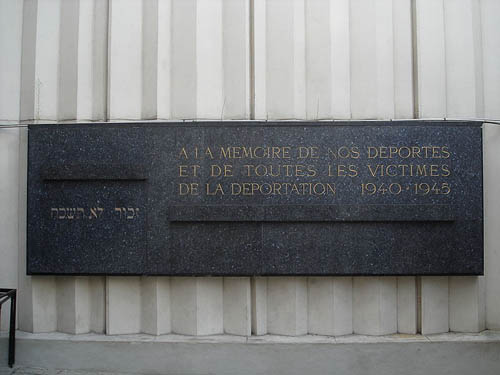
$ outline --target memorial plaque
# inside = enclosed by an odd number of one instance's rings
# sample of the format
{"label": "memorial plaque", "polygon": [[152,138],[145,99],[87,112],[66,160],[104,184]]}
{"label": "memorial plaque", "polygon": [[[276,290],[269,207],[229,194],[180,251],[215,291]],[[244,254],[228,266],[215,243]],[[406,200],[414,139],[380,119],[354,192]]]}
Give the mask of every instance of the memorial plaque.
{"label": "memorial plaque", "polygon": [[188,275],[478,275],[483,273],[482,132],[479,122],[422,121],[374,122],[224,122],[33,125],[29,126],[28,183],[28,274]]}

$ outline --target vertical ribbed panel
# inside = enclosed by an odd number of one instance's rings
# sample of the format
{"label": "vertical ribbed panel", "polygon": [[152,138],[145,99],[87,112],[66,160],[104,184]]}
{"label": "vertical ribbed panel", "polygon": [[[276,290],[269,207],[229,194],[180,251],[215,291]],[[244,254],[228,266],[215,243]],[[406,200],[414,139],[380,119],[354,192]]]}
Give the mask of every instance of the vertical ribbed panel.
{"label": "vertical ribbed panel", "polygon": [[174,277],[171,279],[172,317],[172,332],[181,334],[198,335],[197,318],[197,278],[178,278]]}
{"label": "vertical ribbed panel", "polygon": [[308,280],[308,333],[324,335],[331,335],[335,336],[349,334],[353,333],[352,322],[352,278],[345,277],[310,277]]}
{"label": "vertical ribbed panel", "polygon": [[443,0],[416,0],[416,27],[417,49],[418,89],[418,98],[419,106],[418,110],[420,118],[442,118],[446,116],[446,72],[445,49],[444,24],[444,9]]}
{"label": "vertical ribbed panel", "polygon": [[104,333],[106,325],[106,290],[105,277],[97,276],[89,277],[90,322],[90,331],[97,333]]}
{"label": "vertical ribbed panel", "polygon": [[500,69],[497,68],[500,66],[500,24],[498,21],[500,18],[500,2],[496,0],[480,0],[481,13],[480,16],[481,22],[482,36],[481,41],[483,53],[483,68],[484,90],[484,117],[494,119],[500,119]]}
{"label": "vertical ribbed panel", "polygon": [[194,42],[196,46],[196,72],[195,77],[197,77],[196,98],[196,107],[197,117],[217,118],[219,119],[223,118],[223,104],[224,100],[223,93],[223,40],[222,36],[223,30],[222,16],[223,0],[213,0],[209,2],[205,1],[198,1],[196,11],[196,38]]}
{"label": "vertical ribbed panel", "polygon": [[141,119],[156,119],[157,115],[157,75],[158,53],[158,0],[143,1],[142,8],[142,68],[142,86],[141,88],[142,98]]}
{"label": "vertical ribbed panel", "polygon": [[500,329],[500,233],[498,229],[498,224],[500,221],[500,189],[500,160],[498,152],[500,148],[500,125],[485,123],[483,129],[484,181],[484,246],[485,252],[484,257],[485,272],[486,306],[486,329]]}
{"label": "vertical ribbed panel", "polygon": [[109,116],[110,120],[119,119],[141,119],[143,103],[143,1],[131,0],[111,0],[109,11],[109,45],[108,68]]}
{"label": "vertical ribbed panel", "polygon": [[427,276],[421,278],[421,333],[425,335],[428,334],[441,333],[448,332],[449,328],[449,277],[443,276]]}
{"label": "vertical ribbed panel", "polygon": [[268,333],[273,334],[295,336],[307,334],[307,278],[301,277],[268,277],[267,305],[267,325]]}
{"label": "vertical ribbed panel", "polygon": [[108,35],[108,0],[80,0],[79,5],[78,34],[78,50],[77,111],[76,119],[80,120],[105,120],[107,108],[107,57]]}
{"label": "vertical ribbed panel", "polygon": [[103,333],[105,326],[105,286],[103,277],[69,277],[56,277],[56,299],[57,321],[57,331],[74,334],[93,332]]}
{"label": "vertical ribbed panel", "polygon": [[[26,253],[27,249],[26,245],[27,229],[27,160],[28,130],[22,127],[19,131],[19,161],[18,178],[18,215],[17,219],[18,225],[18,262],[17,266],[18,274],[18,325],[19,329],[29,332],[33,330],[33,318],[31,277],[24,274],[27,261]],[[12,268],[16,268],[14,264]]]}
{"label": "vertical ribbed panel", "polygon": [[317,119],[330,117],[332,102],[331,98],[332,88],[332,56],[328,52],[331,48],[330,17],[330,1],[327,0],[323,1],[305,1],[305,41],[307,46],[305,63],[307,80],[306,91],[306,119]]}
{"label": "vertical ribbed panel", "polygon": [[481,34],[480,23],[479,0],[444,0],[444,7],[446,82],[446,106],[447,110],[446,117],[463,118],[482,118],[484,105],[482,81],[482,53],[480,43],[476,43],[479,39]]}
{"label": "vertical ribbed panel", "polygon": [[252,100],[254,105],[254,114],[256,119],[268,119],[267,108],[267,82],[266,78],[267,74],[267,33],[267,17],[266,0],[253,0],[253,41],[253,54],[252,58],[254,62],[253,67],[253,82],[252,82],[254,89]]}
{"label": "vertical ribbed panel", "polygon": [[35,84],[36,50],[37,28],[37,6],[38,2],[35,0],[25,0],[23,3],[22,41],[21,50],[21,77],[19,120],[30,120],[35,118]]}
{"label": "vertical ribbed panel", "polygon": [[263,335],[267,334],[267,277],[252,277],[251,293],[252,325],[252,334],[257,335]]}
{"label": "vertical ribbed panel", "polygon": [[[413,114],[411,11],[411,1],[376,0],[324,0],[310,1],[296,0],[287,2],[277,1],[255,2],[254,25],[255,31],[255,97],[257,118],[291,119],[370,118],[411,118]],[[265,23],[265,32],[259,30]]]}
{"label": "vertical ribbed panel", "polygon": [[78,70],[77,93],[77,119],[82,120],[92,120],[93,118],[93,59],[94,37],[97,37],[94,34],[94,1],[90,0],[81,0],[79,6],[78,35]]}
{"label": "vertical ribbed panel", "polygon": [[[303,106],[303,102],[296,103],[295,87],[300,85],[300,81],[304,79],[303,75],[295,75],[303,62],[298,55],[302,46],[296,46],[298,50],[295,54],[294,41],[294,33],[304,32],[301,30],[294,31],[294,22],[304,25],[294,18],[294,8],[304,4],[302,0],[284,1],[270,0],[256,3],[254,17],[256,24],[255,31],[261,22],[265,27],[265,33],[256,32],[255,39],[255,60],[258,65],[255,74],[256,88],[255,92],[256,100],[260,105],[256,113],[256,118],[293,118],[298,115],[303,118],[303,114],[297,113]],[[265,101],[259,100],[263,90]],[[259,62],[264,59],[264,63]]]}
{"label": "vertical ribbed panel", "polygon": [[141,294],[141,325],[142,327],[141,332],[156,335],[170,333],[171,329],[170,286],[170,279],[167,277],[142,277]]}
{"label": "vertical ribbed panel", "polygon": [[171,280],[171,288],[172,328],[172,332],[176,333],[194,335],[202,335],[219,334],[223,333],[223,278],[217,277],[173,277]]}
{"label": "vertical ribbed panel", "polygon": [[485,305],[484,296],[485,290],[483,277],[469,276],[456,276],[449,278],[449,327],[450,331],[461,332],[479,332],[485,329]]}
{"label": "vertical ribbed panel", "polygon": [[57,310],[56,293],[57,289],[56,278],[52,276],[33,276],[31,279],[31,305],[26,307],[32,311],[32,327],[30,331],[34,333],[43,332],[51,332],[57,330]]}
{"label": "vertical ribbed panel", "polygon": [[[416,22],[419,117],[482,118],[485,112],[485,95],[483,67],[484,52],[481,43],[481,14],[479,0],[416,0]],[[422,332],[430,333],[447,332],[450,322],[448,322],[448,282],[446,278],[422,278]],[[454,309],[459,309],[453,316],[462,316],[461,310],[467,308],[454,305]],[[479,299],[475,299],[473,309],[477,311],[481,310]],[[456,329],[470,330],[469,325],[457,324]],[[479,326],[477,322],[471,324]]]}
{"label": "vertical ribbed panel", "polygon": [[330,29],[331,47],[330,51],[331,71],[331,87],[332,91],[331,102],[331,114],[333,118],[347,119],[351,118],[350,66],[350,11],[349,0],[330,0]]}
{"label": "vertical ribbed panel", "polygon": [[351,13],[351,113],[354,118],[394,118],[394,96],[393,25],[392,0],[352,0],[350,9]]}
{"label": "vertical ribbed panel", "polygon": [[20,104],[21,50],[22,32],[23,2],[15,0],[8,0],[0,2],[0,48],[1,52],[0,57],[0,120],[15,120],[19,119]]}
{"label": "vertical ribbed panel", "polygon": [[[22,4],[7,1],[2,15],[17,11],[17,17],[9,17],[2,25],[9,26],[8,48],[19,49],[20,29],[8,25],[19,22],[21,7],[25,21],[22,25],[22,63],[18,61],[20,53],[2,54],[2,65],[8,63],[21,74],[7,74],[3,79],[2,91],[15,93],[2,98],[1,118],[11,119],[20,101],[22,118],[49,120],[95,120],[105,118],[108,110],[111,119],[134,119],[169,118],[212,119],[248,118],[250,111],[250,59],[254,60],[255,111],[257,118],[298,119],[360,118],[409,118],[413,113],[411,45],[411,0],[377,0],[255,1],[251,18],[248,0],[207,2],[194,0],[112,1],[108,1],[86,0],[27,0]],[[498,117],[499,88],[497,34],[496,14],[500,14],[498,3],[491,0],[416,0],[415,17],[418,99],[420,117]],[[254,31],[253,45],[254,57],[250,56],[249,22],[252,17]],[[21,90],[12,88],[21,75]],[[1,69],[3,75],[10,71],[8,67]]]}
{"label": "vertical ribbed panel", "polygon": [[170,70],[171,74],[170,78],[171,88],[171,114],[172,118],[189,118],[193,119],[197,117],[197,96],[196,91],[197,79],[196,38],[197,34],[196,17],[196,8],[197,4],[196,0],[172,0],[172,15],[171,28],[172,32],[171,41],[171,66]]}
{"label": "vertical ribbed panel", "polygon": [[158,4],[157,0],[143,1],[121,1],[111,0],[109,10],[109,41],[108,70],[109,116],[110,120],[121,119],[155,119],[157,115],[157,83],[158,77],[157,73],[158,57]]}
{"label": "vertical ribbed panel", "polygon": [[398,333],[413,334],[417,334],[417,289],[415,277],[397,277],[397,306],[398,328]]}
{"label": "vertical ribbed panel", "polygon": [[77,114],[77,86],[78,80],[77,72],[78,62],[78,57],[79,15],[79,0],[65,0],[61,2],[60,16],[59,41],[59,58],[58,67],[57,116],[57,120],[68,120],[75,119]]}
{"label": "vertical ribbed panel", "polygon": [[251,289],[250,278],[246,277],[224,277],[223,306],[223,317],[224,333],[245,336],[251,336]]}
{"label": "vertical ribbed panel", "polygon": [[[18,129],[19,135],[19,160],[18,178],[19,184],[17,206],[18,204],[17,218],[18,248],[18,320],[18,325],[20,330],[37,333],[38,332],[51,332],[57,329],[56,281],[54,276],[28,276],[25,274],[27,261],[26,254],[27,220],[26,216],[27,210],[27,156],[28,134],[27,129]],[[29,7],[30,19],[33,14],[34,9]]]}
{"label": "vertical ribbed panel", "polygon": [[401,119],[413,118],[414,114],[413,81],[413,62],[412,57],[413,53],[412,34],[412,0],[395,0],[393,3],[393,28],[394,78],[394,118]]}
{"label": "vertical ribbed panel", "polygon": [[[19,129],[2,129],[0,125],[0,205],[1,209],[0,220],[0,252],[1,256],[0,267],[0,284],[4,288],[18,288],[18,271],[16,266],[18,262],[18,194],[19,166],[18,156],[19,154]],[[4,330],[9,328],[8,324],[10,316],[10,302],[2,308],[0,325],[0,329]]]}
{"label": "vertical ribbed panel", "polygon": [[[485,57],[482,44],[481,17],[481,8],[479,0],[416,0],[416,25],[418,68],[419,117],[483,118],[485,111],[485,95],[483,67],[487,67],[488,63],[482,63]],[[489,60],[489,53],[486,60]]]}
{"label": "vertical ribbed panel", "polygon": [[158,2],[158,31],[157,40],[158,44],[157,55],[158,60],[157,69],[157,117],[160,119],[167,119],[171,118],[171,65],[172,21],[172,0],[164,0]]}
{"label": "vertical ribbed panel", "polygon": [[[307,110],[307,90],[306,41],[305,29],[306,21],[306,0],[292,0],[292,23],[288,23],[287,27],[292,27],[291,34],[293,41],[293,64],[292,68],[293,96],[293,118],[305,118]],[[279,62],[277,54],[279,54],[278,43],[278,38],[275,34],[274,42],[275,53],[273,50],[274,58],[274,75],[278,69]],[[273,29],[269,19],[267,28],[268,33]],[[271,78],[268,71],[267,79]],[[268,54],[271,54],[268,46]],[[274,94],[280,95],[276,91]],[[280,35],[283,39],[283,34]]]}
{"label": "vertical ribbed panel", "polygon": [[223,79],[224,83],[223,90],[223,119],[248,119],[250,114],[250,17],[249,0],[223,0],[223,15],[222,13],[223,25]]}
{"label": "vertical ribbed panel", "polygon": [[36,48],[35,61],[35,81],[34,116],[36,119],[49,120],[58,120],[58,101],[59,77],[58,70],[61,51],[60,47],[61,31],[61,0],[39,0],[37,10]]}
{"label": "vertical ribbed panel", "polygon": [[112,276],[106,278],[106,334],[132,334],[141,332],[141,313],[142,309],[141,302],[141,277],[122,277]]}
{"label": "vertical ribbed panel", "polygon": [[89,281],[88,277],[58,277],[56,280],[56,293],[57,315],[57,331],[74,334],[83,333],[88,333],[90,330],[90,296]]}
{"label": "vertical ribbed panel", "polygon": [[[128,119],[247,119],[250,113],[250,73],[249,0],[219,0],[212,2],[191,0],[141,1],[53,0],[27,1],[22,6],[25,21],[23,25],[22,62],[11,63],[17,70],[21,69],[21,89],[9,90],[21,96],[21,118],[48,120],[103,120],[108,115],[111,120]],[[17,119],[11,112],[16,110],[19,100],[15,95],[8,96],[17,106],[8,106],[10,113],[1,119]],[[9,30],[9,42],[19,49],[22,43]],[[22,56],[19,51],[8,56],[10,60]],[[20,74],[9,74],[9,80],[18,79]]]}
{"label": "vertical ribbed panel", "polygon": [[[249,2],[245,0],[232,1],[224,0],[205,1],[185,0],[172,0],[171,7],[166,4],[162,4],[162,18],[171,13],[171,57],[167,57],[165,46],[160,54],[166,66],[170,66],[170,78],[163,65],[159,87],[161,87],[163,100],[170,100],[170,105],[163,103],[163,116],[168,114],[175,119],[244,119],[249,117]],[[165,29],[161,33],[163,39],[167,38]],[[171,85],[169,90],[167,84]]]}
{"label": "vertical ribbed panel", "polygon": [[355,277],[353,280],[353,331],[358,334],[373,335],[383,335],[397,332],[397,277]]}

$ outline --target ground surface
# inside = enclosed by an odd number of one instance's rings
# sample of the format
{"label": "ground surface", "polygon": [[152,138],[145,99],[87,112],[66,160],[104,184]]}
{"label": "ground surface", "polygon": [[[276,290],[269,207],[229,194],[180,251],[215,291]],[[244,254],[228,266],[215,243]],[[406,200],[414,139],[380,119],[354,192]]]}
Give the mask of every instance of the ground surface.
{"label": "ground surface", "polygon": [[40,368],[22,367],[16,367],[12,368],[4,367],[0,367],[0,375],[62,375],[120,375],[126,373],[106,372],[90,372],[84,371],[64,370],[44,369]]}
{"label": "ground surface", "polygon": [[7,367],[7,334],[0,334],[0,357],[4,357],[0,367],[0,375],[181,375],[379,375],[500,375],[500,331],[485,331],[480,333],[451,333],[431,335],[404,335],[372,336],[352,335],[333,337],[309,335],[298,337],[274,336],[270,335],[246,337],[224,335],[200,337],[173,335],[154,336],[148,335],[124,335],[110,336],[93,334],[73,335],[57,333],[33,334],[17,331],[16,350],[16,365],[12,370]]}

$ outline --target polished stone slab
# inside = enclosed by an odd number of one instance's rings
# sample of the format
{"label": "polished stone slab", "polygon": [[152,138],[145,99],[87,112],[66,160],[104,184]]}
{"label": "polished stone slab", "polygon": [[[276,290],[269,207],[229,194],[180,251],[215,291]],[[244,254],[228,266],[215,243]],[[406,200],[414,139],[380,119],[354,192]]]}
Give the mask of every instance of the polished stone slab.
{"label": "polished stone slab", "polygon": [[30,125],[29,131],[28,210],[28,274],[184,275],[475,275],[483,273],[482,137],[480,123],[469,121],[369,121],[363,122],[271,122],[111,123]]}

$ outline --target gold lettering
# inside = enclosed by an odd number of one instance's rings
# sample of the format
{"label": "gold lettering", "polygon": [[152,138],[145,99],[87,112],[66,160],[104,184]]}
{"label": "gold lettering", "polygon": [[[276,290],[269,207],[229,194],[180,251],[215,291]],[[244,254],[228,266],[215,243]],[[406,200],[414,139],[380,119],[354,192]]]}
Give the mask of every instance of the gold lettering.
{"label": "gold lettering", "polygon": [[391,172],[391,169],[396,168],[396,165],[387,165],[386,168],[386,175],[392,177],[397,176],[397,171],[395,171]]}
{"label": "gold lettering", "polygon": [[436,146],[433,146],[432,149],[432,158],[441,158],[440,152],[441,148]]}
{"label": "gold lettering", "polygon": [[306,147],[300,146],[298,149],[298,158],[300,159],[307,158],[309,154],[309,149]]}
{"label": "gold lettering", "polygon": [[215,188],[212,192],[210,188],[211,187],[209,183],[206,183],[206,195],[208,196],[221,195],[225,195],[225,193],[221,184],[219,183],[218,182],[215,186]]}
{"label": "gold lettering", "polygon": [[222,174],[222,170],[220,166],[218,165],[211,165],[210,168],[211,172],[210,176],[213,177],[218,177]]}
{"label": "gold lettering", "polygon": [[317,174],[317,172],[314,166],[312,165],[308,165],[307,168],[307,172],[308,172],[307,176],[310,177],[315,177]]}
{"label": "gold lettering", "polygon": [[[410,148],[408,147],[400,147],[398,151],[398,156],[401,158],[405,159],[410,157],[412,153]],[[405,151],[406,153],[406,155],[402,152]]]}
{"label": "gold lettering", "polygon": [[332,158],[336,159],[337,157],[336,152],[335,152],[330,148],[328,148],[327,151],[327,155],[328,155]]}
{"label": "gold lettering", "polygon": [[310,147],[310,152],[311,156],[310,157],[314,159],[318,159],[319,158],[319,154],[318,147]]}
{"label": "gold lettering", "polygon": [[451,173],[449,169],[448,165],[445,164],[441,166],[442,172],[441,176],[446,177],[450,176]]}
{"label": "gold lettering", "polygon": [[421,152],[420,148],[416,146],[412,146],[412,158],[421,158],[420,153]]}
{"label": "gold lettering", "polygon": [[377,165],[374,170],[373,168],[372,170],[372,166],[371,165],[367,165],[368,168],[373,178],[374,177],[377,175],[379,169],[381,169],[381,165]]}
{"label": "gold lettering", "polygon": [[210,148],[211,147],[207,147],[205,151],[205,155],[209,157],[211,158],[209,159],[214,159],[213,153],[212,152]]}
{"label": "gold lettering", "polygon": [[304,169],[306,167],[303,165],[296,165],[295,168],[295,176],[299,177],[303,177],[306,176]]}
{"label": "gold lettering", "polygon": [[230,158],[230,148],[224,149],[222,146],[220,149],[220,158]]}
{"label": "gold lettering", "polygon": [[179,186],[179,195],[183,196],[186,195],[198,195],[199,193],[198,188],[199,184],[197,183],[180,183]]}
{"label": "gold lettering", "polygon": [[240,195],[242,189],[240,184],[238,183],[231,183],[231,194],[234,195]]}
{"label": "gold lettering", "polygon": [[273,183],[273,190],[275,193],[276,194],[281,195],[281,189],[282,185],[278,183]]}
{"label": "gold lettering", "polygon": [[345,159],[350,157],[350,151],[348,147],[344,146],[343,146],[339,148],[337,152],[339,157],[340,158]]}
{"label": "gold lettering", "polygon": [[339,177],[346,176],[345,165],[343,165],[339,164],[338,166],[337,164],[337,174]]}
{"label": "gold lettering", "polygon": [[198,171],[200,167],[199,165],[192,165],[193,172],[193,176],[196,177],[198,177]]}
{"label": "gold lettering", "polygon": [[442,146],[441,149],[442,155],[443,153],[443,158],[447,159],[448,158],[450,157],[450,152],[448,151],[448,147],[446,146]]}
{"label": "gold lettering", "polygon": [[376,147],[370,146],[368,146],[367,149],[367,155],[369,159],[372,159],[377,157],[378,156],[378,152]]}
{"label": "gold lettering", "polygon": [[356,165],[349,165],[348,168],[349,171],[348,176],[350,177],[354,177],[358,176],[358,172],[357,167]]}
{"label": "gold lettering", "polygon": [[179,177],[187,177],[187,165],[179,165]]}
{"label": "gold lettering", "polygon": [[360,157],[360,152],[358,147],[357,146],[353,146],[351,149],[351,155],[353,159],[359,159]]}
{"label": "gold lettering", "polygon": [[283,147],[283,158],[288,159],[290,158],[290,149],[292,149],[288,146],[284,146],[286,147]]}
{"label": "gold lettering", "polygon": [[186,151],[184,147],[183,147],[180,152],[179,157],[179,158],[184,157],[186,159],[188,159],[188,156]]}
{"label": "gold lettering", "polygon": [[435,177],[439,176],[438,169],[438,165],[433,165],[435,164],[431,165],[430,166],[430,176]]}
{"label": "gold lettering", "polygon": [[427,176],[427,166],[425,165],[417,165],[417,176]]}
{"label": "gold lettering", "polygon": [[395,157],[398,153],[398,148],[393,146],[390,146],[389,149],[389,158],[391,158]]}

